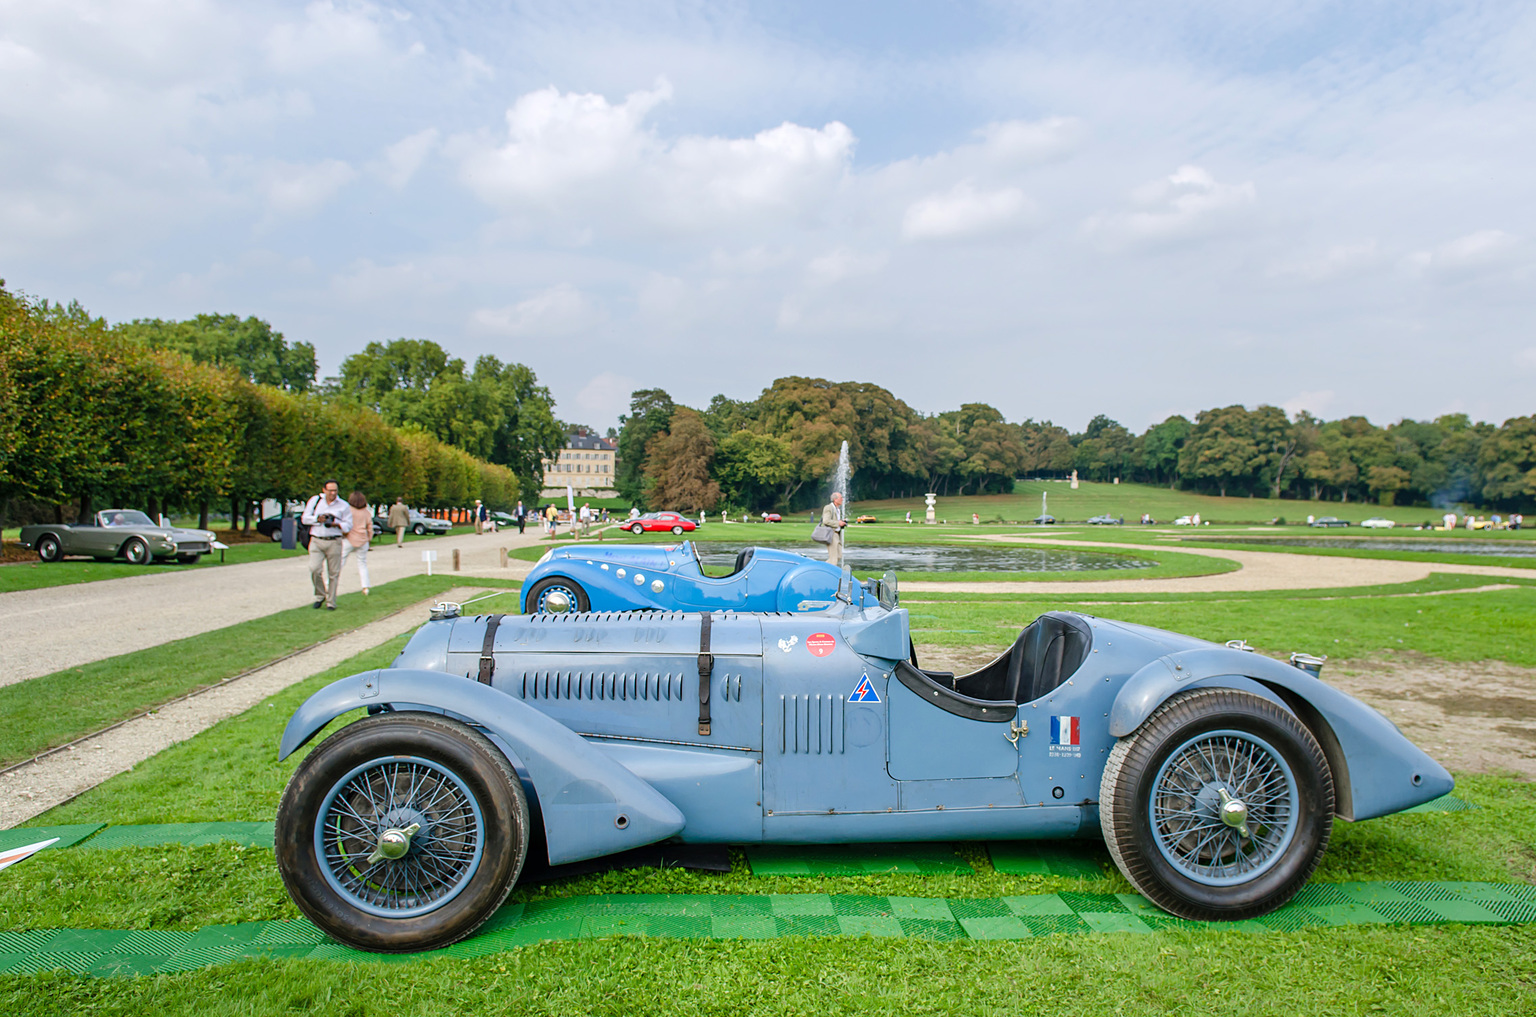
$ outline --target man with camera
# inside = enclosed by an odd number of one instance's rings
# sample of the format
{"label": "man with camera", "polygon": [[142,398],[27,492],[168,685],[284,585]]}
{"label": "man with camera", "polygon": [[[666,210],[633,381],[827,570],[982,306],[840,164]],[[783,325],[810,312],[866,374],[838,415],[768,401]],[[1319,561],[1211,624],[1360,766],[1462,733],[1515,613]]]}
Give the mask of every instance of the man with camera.
{"label": "man with camera", "polygon": [[[323,485],[323,492],[309,499],[301,517],[302,522],[310,527],[309,562],[315,597],[314,609],[335,610],[337,589],[343,558],[343,536],[353,528],[352,510],[348,502],[339,498],[339,483],[335,480],[327,480]],[[327,580],[322,580],[322,572],[327,573]]]}

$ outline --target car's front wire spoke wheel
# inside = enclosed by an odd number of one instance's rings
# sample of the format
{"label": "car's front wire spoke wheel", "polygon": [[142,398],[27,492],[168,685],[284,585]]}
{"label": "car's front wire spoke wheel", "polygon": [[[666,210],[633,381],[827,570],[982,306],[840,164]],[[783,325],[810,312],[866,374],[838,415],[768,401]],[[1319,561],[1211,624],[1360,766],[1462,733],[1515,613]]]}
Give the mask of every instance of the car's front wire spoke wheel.
{"label": "car's front wire spoke wheel", "polygon": [[1171,697],[1110,752],[1101,781],[1099,813],[1106,844],[1118,868],[1139,892],[1167,911],[1194,920],[1237,920],[1261,915],[1283,905],[1305,884],[1321,859],[1331,835],[1335,790],[1327,759],[1315,737],[1295,715],[1277,703],[1245,691],[1217,688],[1193,690]]}
{"label": "car's front wire spoke wheel", "polygon": [[147,564],[152,560],[152,556],[146,543],[141,538],[132,538],[126,544],[123,552],[126,559],[130,564]]}
{"label": "car's front wire spoke wheel", "polygon": [[334,939],[363,950],[405,952],[443,947],[471,933],[492,915],[510,892],[526,857],[530,826],[529,806],[519,779],[504,755],[482,733],[461,722],[422,712],[386,712],[354,722],[325,740],[302,761],[284,792],[276,820],[277,862],[285,886],[299,909]]}
{"label": "car's front wire spoke wheel", "polygon": [[388,917],[406,917],[427,913],[446,904],[466,886],[479,864],[485,841],[483,810],[462,780],[440,765],[427,759],[394,757],[367,762],[340,780],[326,798],[316,829],[316,851],[323,861],[323,872],[331,887],[362,911]]}

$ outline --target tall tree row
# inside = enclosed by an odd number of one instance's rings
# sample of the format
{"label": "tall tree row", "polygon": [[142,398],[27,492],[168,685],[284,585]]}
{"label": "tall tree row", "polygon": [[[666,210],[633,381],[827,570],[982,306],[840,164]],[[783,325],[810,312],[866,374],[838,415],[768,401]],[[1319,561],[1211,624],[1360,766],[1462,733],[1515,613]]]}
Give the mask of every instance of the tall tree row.
{"label": "tall tree row", "polygon": [[[753,401],[716,397],[700,412],[678,405],[659,388],[636,392],[618,438],[620,494],[655,509],[801,509],[822,499],[843,440],[849,443],[854,499],[1007,492],[1018,477],[1063,477],[1075,469],[1083,479],[1139,481],[1219,495],[1452,506],[1469,504],[1502,509],[1529,508],[1536,497],[1536,417],[1515,417],[1498,427],[1455,415],[1380,427],[1359,416],[1324,422],[1303,411],[1290,418],[1280,407],[1235,405],[1200,411],[1193,421],[1176,414],[1137,435],[1104,414],[1075,434],[1049,421],[1008,422],[994,407],[976,402],[933,415],[919,414],[887,390],[871,384],[789,376],[776,380]],[[713,441],[701,441],[700,420]]]}
{"label": "tall tree row", "polygon": [[74,304],[64,307],[10,292],[0,282],[0,505],[13,498],[52,504],[77,503],[82,510],[109,502],[155,509],[206,508],[210,502],[238,509],[262,498],[294,498],[313,492],[323,479],[333,476],[375,500],[400,495],[423,507],[456,507],[479,497],[495,508],[515,504],[521,485],[513,471],[446,443],[421,429],[394,427],[359,401],[323,397],[313,391],[313,352],[305,347],[295,355],[279,334],[229,318],[207,316],[177,325],[168,341],[163,322],[136,322],[115,331]]}

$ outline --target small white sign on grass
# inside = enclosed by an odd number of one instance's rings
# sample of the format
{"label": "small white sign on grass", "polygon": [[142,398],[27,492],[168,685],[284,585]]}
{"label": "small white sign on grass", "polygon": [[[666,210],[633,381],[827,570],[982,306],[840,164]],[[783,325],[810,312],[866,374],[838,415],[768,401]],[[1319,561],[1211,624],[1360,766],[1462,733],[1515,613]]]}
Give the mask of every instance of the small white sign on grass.
{"label": "small white sign on grass", "polygon": [[430,577],[432,573],[432,563],[437,560],[437,550],[423,550],[421,553],[422,559],[427,565],[427,573]]}

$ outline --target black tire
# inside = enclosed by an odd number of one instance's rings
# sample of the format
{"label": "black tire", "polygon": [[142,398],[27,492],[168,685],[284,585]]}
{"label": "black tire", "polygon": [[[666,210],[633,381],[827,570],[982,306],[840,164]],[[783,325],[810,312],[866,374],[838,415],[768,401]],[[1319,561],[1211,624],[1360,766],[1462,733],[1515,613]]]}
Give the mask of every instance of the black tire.
{"label": "black tire", "polygon": [[540,580],[530,588],[526,600],[529,614],[544,612],[543,601],[546,593],[557,589],[567,591],[573,595],[575,611],[582,613],[590,611],[590,600],[588,594],[580,584],[563,576],[551,576]]}
{"label": "black tire", "polygon": [[[327,934],[354,948],[386,954],[442,948],[471,934],[501,907],[523,869],[530,833],[530,811],[520,781],[506,759],[485,736],[459,722],[427,713],[384,713],[357,721],[329,737],[304,760],[287,785],[277,812],[275,841],[278,867],[288,893],[300,910]],[[323,808],[358,786],[383,791],[391,808],[381,816],[371,800],[353,794],[330,828],[339,856],[332,867],[320,858],[317,848]],[[424,820],[404,857],[371,865],[364,860],[388,825],[402,822],[402,816]],[[417,903],[415,913],[401,917],[385,913],[393,903],[405,907],[437,894],[442,901]],[[401,766],[412,767],[408,797],[400,796]],[[358,879],[355,893],[341,891],[336,868],[350,880]],[[433,797],[422,814],[413,808],[425,794]],[[435,850],[432,870],[416,860]],[[444,886],[443,857],[453,884]],[[453,830],[434,842],[433,829]],[[383,874],[368,881],[358,877],[377,870]],[[354,818],[359,812],[369,815],[366,825]],[[476,851],[468,862],[461,855]]]}
{"label": "black tire", "polygon": [[145,565],[153,563],[153,556],[146,542],[139,538],[135,537],[130,539],[123,545],[121,553],[128,563],[133,564]]}
{"label": "black tire", "polygon": [[675,535],[681,535],[683,532],[683,528],[679,525],[675,525],[671,528],[671,532]]}
{"label": "black tire", "polygon": [[414,534],[420,536],[426,534],[426,528],[424,524],[418,523],[413,526],[412,531]]}
{"label": "black tire", "polygon": [[199,553],[194,553],[190,554],[181,554],[177,555],[176,559],[179,563],[189,565],[194,565],[198,563],[202,555]]}
{"label": "black tire", "polygon": [[44,562],[55,562],[62,559],[62,548],[59,540],[53,534],[44,534],[37,542],[36,549],[39,559]]}
{"label": "black tire", "polygon": [[632,533],[636,535],[641,535],[644,531],[643,525],[639,523],[635,523],[629,528]]}
{"label": "black tire", "polygon": [[[1136,731],[1116,744],[1106,763],[1100,790],[1100,820],[1105,842],[1118,868],[1138,891],[1160,907],[1182,918],[1204,921],[1241,920],[1265,914],[1285,904],[1308,881],[1323,856],[1331,835],[1335,801],[1333,779],[1324,753],[1309,730],[1292,713],[1261,697],[1233,689],[1202,689],[1176,695],[1159,707]],[[1221,790],[1249,803],[1247,837],[1220,820]],[[1268,804],[1257,787],[1272,788]],[[1231,766],[1241,777],[1215,772]]]}
{"label": "black tire", "polygon": [[280,527],[279,529],[275,529],[270,532],[270,538],[272,542],[280,543],[282,539],[282,533]]}

